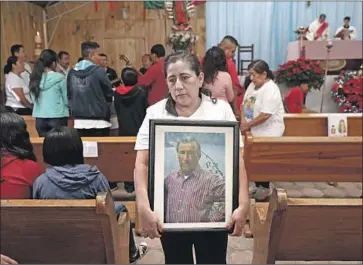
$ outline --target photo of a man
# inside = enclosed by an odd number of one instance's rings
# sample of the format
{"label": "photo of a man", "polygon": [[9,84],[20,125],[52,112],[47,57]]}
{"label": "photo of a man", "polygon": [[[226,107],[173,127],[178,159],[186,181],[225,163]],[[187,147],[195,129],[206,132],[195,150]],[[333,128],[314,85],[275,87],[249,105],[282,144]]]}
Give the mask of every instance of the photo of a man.
{"label": "photo of a man", "polygon": [[[171,171],[165,170],[164,189],[164,223],[187,223],[210,222],[225,222],[225,185],[224,172],[219,169],[219,167],[224,168],[221,162],[217,163],[207,154],[203,151],[201,146],[202,137],[194,138],[189,136],[194,134],[185,133],[183,137],[179,137],[172,145],[166,141],[165,148],[171,150],[176,156],[177,163],[174,160],[175,158],[168,154],[167,159],[172,162]],[[215,157],[224,157],[224,147],[221,143],[218,147],[218,139],[224,144],[224,135],[210,134],[210,137],[215,137],[217,144],[206,144],[202,145],[210,153],[216,153]],[[223,152],[218,152],[218,148],[222,150],[223,148]]]}

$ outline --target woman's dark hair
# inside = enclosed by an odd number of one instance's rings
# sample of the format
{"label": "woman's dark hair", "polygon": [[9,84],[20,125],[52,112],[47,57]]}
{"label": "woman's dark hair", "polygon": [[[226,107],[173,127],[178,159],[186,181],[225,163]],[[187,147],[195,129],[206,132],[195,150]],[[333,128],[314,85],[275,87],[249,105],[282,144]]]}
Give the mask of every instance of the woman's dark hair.
{"label": "woman's dark hair", "polygon": [[4,68],[4,74],[8,74],[12,71],[13,65],[17,63],[18,61],[18,57],[16,56],[11,56],[7,59],[7,63]]}
{"label": "woman's dark hair", "polygon": [[224,50],[216,46],[214,46],[208,50],[203,60],[203,64],[202,66],[204,74],[204,82],[207,84],[213,83],[218,73],[218,71],[222,71],[227,72],[227,63],[225,54]]}
{"label": "woman's dark hair", "polygon": [[270,70],[269,66],[265,61],[261,60],[256,60],[252,62],[250,66],[250,69],[252,69],[259,74],[263,74],[265,71],[267,74],[267,78],[274,80],[274,75],[272,71]]}
{"label": "woman's dark hair", "polygon": [[1,157],[6,153],[11,154],[20,159],[27,159],[31,160],[36,161],[36,157],[33,151],[33,147],[30,141],[29,135],[26,124],[23,118],[19,115],[14,112],[7,111],[5,107],[1,106],[0,109],[1,116],[0,119],[0,128],[1,126],[0,135],[0,141]]}
{"label": "woman's dark hair", "polygon": [[[190,69],[198,76],[200,75],[201,71],[201,65],[199,60],[197,56],[194,55],[184,51],[179,51],[174,53],[173,53],[166,57],[164,65],[164,69],[165,77],[167,77],[167,72],[170,65],[180,61],[188,63],[190,65]],[[177,116],[179,116],[178,115],[175,108],[175,101],[174,101],[169,93],[167,98],[168,98],[165,109],[171,114]],[[210,97],[211,98],[213,103],[217,103],[217,99],[213,97],[210,90],[202,87],[199,90],[200,97],[203,94]]]}
{"label": "woman's dark hair", "polygon": [[129,68],[127,67],[123,69],[121,73],[121,78],[125,86],[134,86],[137,84],[138,80],[138,75],[136,71],[132,68]]}
{"label": "woman's dark hair", "polygon": [[64,127],[61,127],[53,129],[47,133],[44,139],[43,146],[43,156],[44,162],[52,166],[58,166],[71,165],[84,164],[83,150],[83,146],[82,141],[78,133],[74,128]]}
{"label": "woman's dark hair", "polygon": [[30,76],[30,82],[29,87],[30,91],[34,94],[36,100],[38,100],[40,93],[40,84],[43,73],[45,68],[51,68],[53,64],[57,62],[57,53],[54,51],[50,49],[46,49],[41,52],[39,59],[35,62],[35,65],[31,75]]}

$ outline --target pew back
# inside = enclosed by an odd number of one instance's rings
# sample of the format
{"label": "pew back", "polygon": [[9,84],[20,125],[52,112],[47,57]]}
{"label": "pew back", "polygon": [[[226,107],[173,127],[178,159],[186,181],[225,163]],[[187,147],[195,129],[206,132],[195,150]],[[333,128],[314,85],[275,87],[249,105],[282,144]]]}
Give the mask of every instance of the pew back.
{"label": "pew back", "polygon": [[[136,152],[134,149],[136,137],[86,137],[82,138],[83,142],[98,142],[98,157],[89,157],[85,158],[85,163],[97,166],[100,171],[105,175],[110,182],[133,181],[133,175],[136,156]],[[40,138],[31,138],[31,142],[34,148],[34,151],[39,163],[44,167],[48,166],[43,162],[42,147],[44,138]]]}
{"label": "pew back", "polygon": [[248,132],[245,141],[245,162],[247,174],[249,181],[304,181],[323,182],[327,181],[336,182],[362,182],[362,137],[267,137],[253,137]]}
{"label": "pew back", "polygon": [[255,217],[253,264],[273,264],[277,260],[302,261],[361,261],[363,257],[362,250],[362,199],[290,199],[284,190],[279,189],[274,191],[267,210],[263,208],[263,203],[261,209],[257,203],[254,213]]}
{"label": "pew back", "polygon": [[[328,118],[327,114],[285,114],[284,117],[285,129],[284,136],[328,136]],[[348,136],[362,136],[362,129],[363,131],[362,122],[362,114],[344,114],[347,115],[348,127]]]}
{"label": "pew back", "polygon": [[128,215],[122,215],[117,221],[111,195],[106,193],[99,193],[96,200],[1,200],[1,252],[21,263],[50,264],[80,264],[99,264],[103,263],[118,264],[129,264],[129,224]]}

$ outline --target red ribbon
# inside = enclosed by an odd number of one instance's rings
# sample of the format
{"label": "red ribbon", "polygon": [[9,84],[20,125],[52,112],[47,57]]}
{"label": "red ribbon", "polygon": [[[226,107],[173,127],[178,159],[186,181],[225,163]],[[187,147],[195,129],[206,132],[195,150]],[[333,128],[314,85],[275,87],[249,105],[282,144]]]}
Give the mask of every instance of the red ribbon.
{"label": "red ribbon", "polygon": [[98,2],[99,1],[95,0],[94,7],[95,7],[95,11],[98,12],[98,6],[99,8]]}
{"label": "red ribbon", "polygon": [[109,7],[111,11],[111,12],[115,12],[115,8],[114,3],[113,1],[109,1]]}

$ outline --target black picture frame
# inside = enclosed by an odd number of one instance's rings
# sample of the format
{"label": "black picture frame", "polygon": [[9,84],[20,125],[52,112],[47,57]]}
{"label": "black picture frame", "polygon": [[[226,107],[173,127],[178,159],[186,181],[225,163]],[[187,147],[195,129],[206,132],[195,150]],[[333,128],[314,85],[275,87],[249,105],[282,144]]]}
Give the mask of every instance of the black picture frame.
{"label": "black picture frame", "polygon": [[[204,127],[207,128],[230,128],[233,138],[232,143],[232,180],[228,180],[232,182],[232,194],[230,194],[231,208],[230,215],[238,207],[239,189],[239,170],[240,148],[240,135],[239,123],[236,121],[207,121],[185,120],[154,119],[153,119],[150,119],[149,124],[149,150],[148,185],[148,195],[151,209],[155,212],[155,194],[159,192],[155,186],[155,170],[161,167],[155,165],[156,156],[160,155],[160,150],[156,150],[155,146],[158,140],[156,137],[156,130],[158,126],[164,126],[172,128],[184,128],[181,132],[190,133],[185,131],[185,127],[198,128]],[[224,227],[204,227],[205,222],[200,222],[198,227],[186,227],[187,223],[180,223],[180,227],[166,228],[164,223],[162,222],[164,227],[163,231],[181,232],[190,231],[225,231],[232,232],[233,228],[228,230]],[[228,218],[231,216],[225,216],[225,223],[228,223]],[[227,183],[227,176],[224,177]],[[225,194],[226,198],[229,195]],[[192,130],[191,133],[195,133]]]}

